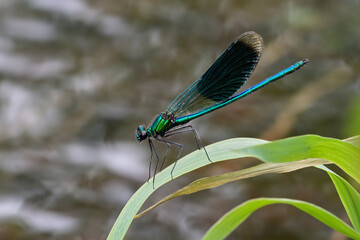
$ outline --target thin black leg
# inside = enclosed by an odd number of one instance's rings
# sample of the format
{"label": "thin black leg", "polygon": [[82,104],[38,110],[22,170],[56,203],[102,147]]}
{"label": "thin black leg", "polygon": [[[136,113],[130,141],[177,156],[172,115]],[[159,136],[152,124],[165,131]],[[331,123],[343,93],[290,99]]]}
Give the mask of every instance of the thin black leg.
{"label": "thin black leg", "polygon": [[[159,158],[157,158],[157,163],[156,161],[154,172],[153,182],[153,186],[154,188],[155,177],[155,175],[156,177],[159,161],[160,163]],[[162,161],[160,170],[158,172],[160,172],[162,167],[163,167],[164,162],[166,158],[166,156],[170,146],[169,145],[169,144],[163,141],[161,141],[159,142],[165,143],[168,147],[168,148],[164,156],[163,161]],[[159,139],[155,137],[156,140],[159,141]]]}
{"label": "thin black leg", "polygon": [[153,147],[153,149],[155,153],[155,155],[157,159],[156,163],[155,168],[153,179],[153,188],[154,190],[154,185],[156,173],[156,169],[158,165],[159,159],[159,157],[155,148],[152,141],[150,140],[149,142],[152,149]]}
{"label": "thin black leg", "polygon": [[[164,136],[165,137],[173,136],[174,135],[185,132],[189,132],[189,131],[193,132],[195,140],[197,144],[199,150],[200,150],[200,146],[199,142],[201,143],[201,140],[199,135],[196,129],[191,126],[193,125],[187,125],[180,128],[176,129],[172,131],[168,131]],[[201,144],[202,148],[203,148],[209,161],[212,163],[213,163],[210,159],[205,147]],[[190,129],[185,129],[188,128]],[[178,131],[179,130],[181,131]]]}
{"label": "thin black leg", "polygon": [[151,169],[153,154],[153,149],[152,145],[151,138],[149,138],[149,145],[151,153],[150,163],[149,166],[148,177],[147,182],[148,182],[151,176]]}
{"label": "thin black leg", "polygon": [[180,127],[174,128],[166,132],[166,134],[174,132],[179,132],[177,131],[182,129],[189,128],[194,128],[190,125],[185,125]]}
{"label": "thin black leg", "polygon": [[[193,129],[186,129],[178,131],[174,132],[176,131],[173,131],[164,135],[165,138],[166,136],[166,138],[171,136],[186,132],[193,132],[193,134],[196,130],[192,128]],[[200,149],[200,147],[197,137],[196,139],[196,135],[194,135],[195,140],[197,144],[198,149]]]}
{"label": "thin black leg", "polygon": [[[151,169],[153,154],[153,152],[155,152],[157,159],[157,160],[153,176],[154,177],[153,182],[153,187],[154,189],[154,185],[155,177],[159,160],[159,158],[153,143],[152,142],[151,138],[149,138],[149,146],[151,151],[151,155],[149,167],[149,174],[147,182],[148,182],[151,176]],[[166,144],[168,148],[167,149],[164,156],[159,172],[162,170],[165,160],[166,162],[166,157],[170,147],[170,144],[163,142],[162,143]]]}
{"label": "thin black leg", "polygon": [[167,149],[166,151],[160,167],[159,172],[161,172],[163,168],[164,164],[166,160],[167,155],[171,145],[167,143],[163,142],[162,143],[166,144],[168,148]]}
{"label": "thin black leg", "polygon": [[178,160],[183,149],[183,145],[182,145],[178,143],[162,139],[158,138],[155,138],[157,141],[162,142],[169,144],[175,145],[176,146],[180,148],[177,158],[171,171],[171,176],[173,180],[173,172],[177,163]]}

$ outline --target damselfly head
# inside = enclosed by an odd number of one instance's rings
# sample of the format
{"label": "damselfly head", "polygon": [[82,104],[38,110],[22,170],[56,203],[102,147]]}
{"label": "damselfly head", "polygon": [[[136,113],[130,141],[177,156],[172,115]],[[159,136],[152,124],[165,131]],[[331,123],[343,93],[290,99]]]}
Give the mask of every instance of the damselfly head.
{"label": "damselfly head", "polygon": [[143,141],[144,140],[148,137],[148,132],[145,126],[144,125],[140,125],[140,127],[139,125],[136,131],[136,137],[139,142]]}

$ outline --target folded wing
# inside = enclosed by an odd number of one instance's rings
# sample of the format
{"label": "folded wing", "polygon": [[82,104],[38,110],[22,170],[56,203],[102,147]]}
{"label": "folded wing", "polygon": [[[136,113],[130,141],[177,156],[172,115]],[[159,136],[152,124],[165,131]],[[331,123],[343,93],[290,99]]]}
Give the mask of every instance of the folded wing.
{"label": "folded wing", "polygon": [[247,32],[240,35],[222,54],[202,76],[187,88],[179,95],[175,99],[168,107],[166,111],[168,114],[172,114],[177,117],[197,112],[212,106],[229,98],[243,85],[250,76],[258,62],[263,50],[263,42],[261,36],[254,32]]}

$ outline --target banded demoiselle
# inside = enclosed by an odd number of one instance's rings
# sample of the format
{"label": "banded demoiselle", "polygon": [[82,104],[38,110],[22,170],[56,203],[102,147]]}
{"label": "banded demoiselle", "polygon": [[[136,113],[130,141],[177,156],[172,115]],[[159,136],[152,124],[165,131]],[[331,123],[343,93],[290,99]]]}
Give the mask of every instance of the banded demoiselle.
{"label": "banded demoiselle", "polygon": [[[149,180],[151,175],[151,164],[154,152],[157,160],[153,176],[153,186],[159,161],[159,157],[154,146],[152,139],[165,144],[169,147],[172,145],[179,147],[179,152],[176,160],[171,172],[172,175],[183,148],[181,144],[168,140],[167,138],[174,135],[190,131],[193,133],[198,147],[200,149],[199,143],[200,139],[198,133],[192,126],[188,124],[190,121],[227,105],[254,92],[270,83],[275,81],[299,69],[307,63],[308,59],[301,60],[289,67],[255,85],[246,90],[235,95],[234,94],[246,81],[250,76],[256,66],[263,51],[263,41],[260,35],[254,32],[245,32],[235,39],[202,76],[189,86],[172,101],[165,111],[154,117],[154,121],[146,128],[143,124],[136,129],[136,137],[139,142],[147,139],[151,150],[151,156],[149,170]],[[210,158],[204,146],[203,148],[205,153],[209,161],[211,162]],[[160,168],[161,171],[166,158],[166,153]]]}

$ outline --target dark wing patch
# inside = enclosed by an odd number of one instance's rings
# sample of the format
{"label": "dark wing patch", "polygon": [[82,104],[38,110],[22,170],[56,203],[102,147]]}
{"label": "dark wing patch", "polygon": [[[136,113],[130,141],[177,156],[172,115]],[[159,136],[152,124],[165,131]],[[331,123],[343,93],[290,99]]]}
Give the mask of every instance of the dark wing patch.
{"label": "dark wing patch", "polygon": [[258,62],[263,50],[263,42],[261,36],[254,32],[246,32],[239,36],[224,52],[201,77],[186,89],[171,103],[167,109],[167,113],[172,114],[176,117],[186,113],[192,113],[216,104],[229,98],[243,85],[252,73]]}
{"label": "dark wing patch", "polygon": [[197,90],[205,97],[217,102],[225,100],[234,94],[246,81],[250,76],[257,64],[263,50],[263,44],[261,36],[253,32],[246,32],[238,37],[204,74],[203,75],[200,81],[197,85]]}

